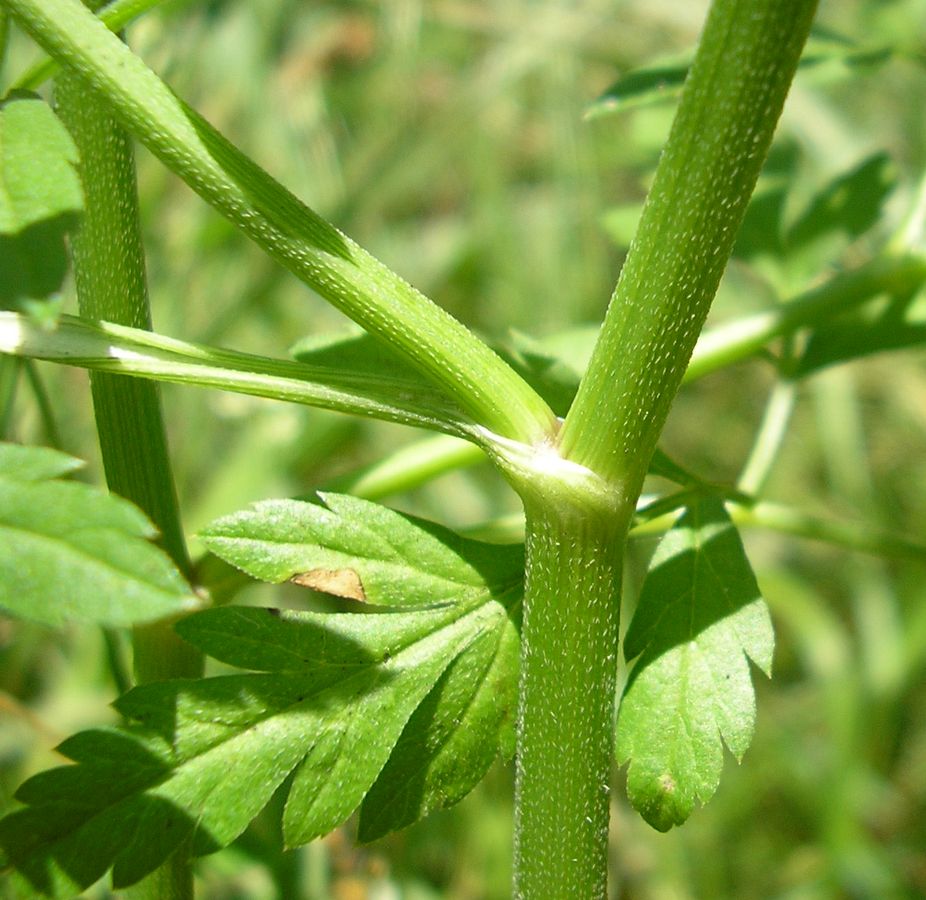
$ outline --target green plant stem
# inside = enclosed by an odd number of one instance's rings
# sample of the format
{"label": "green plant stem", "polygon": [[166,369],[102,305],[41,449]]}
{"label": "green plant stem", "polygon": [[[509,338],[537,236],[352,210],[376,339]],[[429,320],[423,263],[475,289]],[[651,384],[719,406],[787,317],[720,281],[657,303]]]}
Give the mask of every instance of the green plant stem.
{"label": "green plant stem", "polygon": [[196,191],[273,257],[327,300],[384,341],[443,389],[482,425],[501,436],[529,444],[548,443],[556,429],[556,419],[544,401],[505,362],[461,324],[295,198],[186,105],[78,0],[1,0],[33,37],[62,64],[72,69],[109,103],[122,124]]}
{"label": "green plant stem", "polygon": [[22,365],[22,361],[15,357],[4,353],[0,353],[0,440],[6,440],[8,435],[12,416],[16,392]]}
{"label": "green plant stem", "polygon": [[0,352],[53,361],[101,372],[117,373],[173,383],[211,387],[425,427],[475,439],[478,429],[447,398],[405,380],[339,371],[176,340],[146,330],[104,322],[94,323],[63,314],[52,331],[21,314],[0,310]]}
{"label": "green plant stem", "polygon": [[[73,76],[64,76],[58,82],[56,96],[59,114],[71,133],[80,154],[80,170],[85,196],[85,209],[79,230],[71,243],[80,314],[88,318],[102,318],[139,329],[149,329],[151,324],[140,235],[132,151],[127,139],[99,101],[95,100]],[[98,435],[109,488],[139,505],[158,527],[164,547],[184,573],[190,569],[180,522],[157,386],[150,383],[101,372],[90,373]]]}
{"label": "green plant stem", "polygon": [[586,374],[560,434],[562,455],[588,467],[636,496],[652,452],[708,312],[769,145],[815,11],[816,0],[715,0],[711,7],[694,63],[688,76],[676,118]]}
{"label": "green plant stem", "polygon": [[852,309],[880,294],[904,295],[918,288],[926,279],[926,257],[921,253],[904,253],[899,255],[884,254],[873,259],[854,270],[840,273],[822,285],[814,288],[785,303],[776,310],[740,319],[706,332],[697,343],[683,380],[687,383],[749,358],[761,351],[773,340],[815,325]]}
{"label": "green plant stem", "polygon": [[61,450],[63,446],[55,415],[54,409],[39,373],[34,362],[30,360],[25,362],[24,369],[25,375],[33,394],[39,413],[48,446]]}
{"label": "green plant stem", "polygon": [[609,504],[598,506],[561,491],[562,481],[535,476],[523,493],[527,519],[527,576],[524,615],[516,804],[515,893],[526,900],[606,897],[609,775],[613,759],[615,678],[618,646],[619,574],[625,532],[657,440],[708,311],[767,150],[815,11],[815,0],[714,0],[664,154],[589,366],[559,436],[560,456],[588,472]]}
{"label": "green plant stem", "polygon": [[[740,527],[759,528],[830,544],[839,547],[883,557],[912,560],[922,562],[926,561],[926,544],[915,542],[891,533],[873,529],[870,524],[825,519],[786,505],[764,501],[750,506],[728,501],[727,506],[733,521]],[[635,538],[661,534],[671,527],[680,514],[680,509],[639,522],[630,530],[630,537]]]}
{"label": "green plant stem", "polygon": [[[99,9],[97,14],[106,27],[114,32],[118,32],[125,26],[145,13],[165,2],[165,0],[112,0],[114,1]],[[53,58],[47,57],[38,61],[13,82],[12,89],[35,91],[49,79],[55,76],[61,67]]]}
{"label": "green plant stem", "polygon": [[609,787],[613,763],[615,677],[617,669],[620,571],[625,515],[597,513],[561,497],[559,503],[527,503],[527,575],[522,641],[515,821],[515,896],[527,900],[568,900],[606,897]]}
{"label": "green plant stem", "polygon": [[[80,311],[86,316],[107,318],[143,329],[151,326],[138,213],[134,162],[130,141],[100,101],[88,93],[83,83],[70,73],[58,80],[57,107],[78,148],[86,204],[80,227],[71,244]],[[137,504],[159,528],[162,545],[183,573],[192,574],[180,520],[157,384],[101,373],[90,375],[94,408],[105,472],[110,489]],[[135,674],[139,682],[201,675],[203,662],[201,653],[179,638],[168,621],[137,628],[133,636]],[[190,900],[193,896],[192,866],[188,854],[177,853],[130,892],[138,900]]]}
{"label": "green plant stem", "polygon": [[762,493],[784,440],[796,400],[796,384],[788,378],[776,382],[771,391],[758,432],[746,463],[738,480],[737,487],[745,494],[756,497]]}
{"label": "green plant stem", "polygon": [[411,490],[446,473],[477,464],[485,461],[485,454],[478,446],[455,437],[442,435],[423,439],[402,447],[391,455],[359,471],[347,474],[332,481],[326,489],[337,492],[349,493],[366,499],[377,500],[389,495]]}

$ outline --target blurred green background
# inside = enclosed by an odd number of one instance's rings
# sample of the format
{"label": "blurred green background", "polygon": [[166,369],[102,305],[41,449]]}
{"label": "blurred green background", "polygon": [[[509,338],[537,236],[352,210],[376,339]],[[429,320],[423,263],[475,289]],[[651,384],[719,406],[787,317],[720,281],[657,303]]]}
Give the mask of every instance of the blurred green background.
{"label": "blurred green background", "polygon": [[[674,110],[671,100],[586,120],[584,111],[620,74],[691,49],[708,5],[700,0],[383,0],[376,2],[193,0],[166,4],[129,30],[130,43],[179,93],[290,189],[471,327],[496,340],[515,330],[542,337],[602,315]],[[926,898],[926,559],[881,559],[765,530],[750,530],[745,540],[777,626],[775,680],[757,679],[759,730],[742,766],[731,760],[717,795],[682,828],[663,836],[647,828],[616,790],[611,824],[614,898]],[[795,253],[743,254],[731,264],[710,320],[716,324],[771,307],[839,269],[865,260],[898,225],[926,168],[926,0],[823,0],[818,22],[866,50],[885,51],[859,65],[835,58],[800,73],[787,106],[764,184],[785,185],[784,217],[794,219],[830,181],[878,152],[887,154],[881,185],[891,188],[872,229],[860,236],[846,225],[852,210],[837,210],[836,225]],[[794,414],[763,496],[809,511],[866,524],[926,545],[926,365],[920,348],[833,367],[797,384]],[[351,824],[318,844],[282,855],[273,812],[263,815],[232,849],[200,863],[203,898],[471,899],[510,897],[512,766],[500,764],[463,804],[367,848],[354,846]],[[348,322],[261,254],[141,149],[140,182],[155,327],[169,335],[278,356],[303,336],[343,330]],[[410,430],[237,396],[168,386],[163,393],[185,523],[190,534],[213,518],[267,496],[304,495],[422,436]],[[103,638],[86,628],[60,633],[3,620],[0,624],[0,782],[6,804],[22,777],[55,763],[53,744],[77,728],[109,720],[114,693]],[[685,387],[670,417],[663,448],[705,478],[733,483],[746,460],[776,375],[773,367],[757,359]],[[90,462],[84,478],[101,481],[85,372],[42,366],[39,371],[52,400],[57,436],[48,434],[27,384],[20,385],[10,439],[59,445]],[[517,513],[516,498],[489,469],[479,465],[386,500],[392,505],[460,528]],[[630,597],[656,540],[636,541],[627,570]],[[34,55],[27,41],[14,34],[10,72]],[[254,588],[248,602],[288,602],[280,593]]]}

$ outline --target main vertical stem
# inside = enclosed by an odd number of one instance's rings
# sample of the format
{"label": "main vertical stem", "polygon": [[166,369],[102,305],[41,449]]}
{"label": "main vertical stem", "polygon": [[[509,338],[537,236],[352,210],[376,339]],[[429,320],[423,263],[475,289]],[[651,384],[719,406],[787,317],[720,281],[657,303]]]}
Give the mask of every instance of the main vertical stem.
{"label": "main vertical stem", "polygon": [[[59,112],[78,148],[86,203],[80,229],[73,239],[72,248],[80,311],[85,316],[150,329],[150,316],[138,212],[134,159],[129,139],[96,96],[74,75],[63,75],[57,86],[56,96]],[[111,490],[135,502],[159,528],[161,544],[184,574],[190,576],[191,567],[182,531],[157,386],[149,382],[97,372],[91,378],[95,417],[107,482]],[[136,629],[133,641],[136,679],[140,682],[184,676],[194,677],[202,673],[202,655],[176,635],[168,621]],[[182,849],[130,892],[137,900],[190,900],[193,896],[193,871],[186,848]]]}
{"label": "main vertical stem", "polygon": [[672,128],[590,363],[560,432],[561,454],[634,493],[639,490],[649,461],[731,253],[738,230],[764,160],[814,16],[817,0],[713,0]]}
{"label": "main vertical stem", "polygon": [[606,896],[609,787],[613,761],[615,693],[618,641],[620,564],[627,519],[556,501],[547,503],[527,502],[527,580],[523,627],[516,795],[515,896],[527,900],[597,900]]}

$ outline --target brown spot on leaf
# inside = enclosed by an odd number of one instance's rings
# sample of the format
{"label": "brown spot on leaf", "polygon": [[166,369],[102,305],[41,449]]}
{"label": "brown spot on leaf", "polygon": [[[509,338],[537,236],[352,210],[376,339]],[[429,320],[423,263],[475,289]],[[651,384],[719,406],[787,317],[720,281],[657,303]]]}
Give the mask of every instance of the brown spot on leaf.
{"label": "brown spot on leaf", "polygon": [[367,598],[359,575],[352,569],[315,569],[295,575],[290,579],[292,583],[325,593],[349,599],[365,602]]}

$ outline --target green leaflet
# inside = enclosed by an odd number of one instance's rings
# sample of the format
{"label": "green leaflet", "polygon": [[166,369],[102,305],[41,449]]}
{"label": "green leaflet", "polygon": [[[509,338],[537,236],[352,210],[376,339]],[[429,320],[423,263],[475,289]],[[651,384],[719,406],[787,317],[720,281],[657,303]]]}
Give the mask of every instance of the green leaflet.
{"label": "green leaflet", "polygon": [[15,481],[40,481],[68,474],[84,466],[82,461],[54,449],[42,447],[32,447],[8,443],[0,443],[0,477]]}
{"label": "green leaflet", "polygon": [[467,539],[441,526],[398,513],[376,504],[345,495],[327,493],[319,495],[326,506],[293,500],[270,500],[214,522],[199,535],[213,553],[261,580],[279,583],[293,578],[307,587],[373,604],[401,607],[457,602],[465,598],[519,591],[523,575],[523,546],[498,546]]}
{"label": "green leaflet", "polygon": [[0,160],[3,176],[0,186],[0,234],[8,235],[20,233],[29,226],[61,216],[73,215],[82,209],[82,194],[75,168],[77,153],[72,140],[49,106],[38,97],[19,94],[0,106]]}
{"label": "green leaflet", "polygon": [[18,94],[0,106],[0,307],[8,307],[20,301],[45,299],[59,290],[68,269],[63,235],[75,225],[83,203],[81,187],[75,168],[77,153],[69,135],[46,103],[37,97]]}
{"label": "green leaflet", "polygon": [[462,799],[477,785],[499,752],[507,758],[513,755],[518,676],[519,633],[510,620],[494,631],[484,633],[449,667],[409,721],[391,756],[361,806],[358,833],[360,841],[371,841],[414,822],[436,809],[448,807]]}
{"label": "green leaflet", "polygon": [[[210,525],[200,537],[215,554],[260,579],[278,582],[293,578],[316,589],[374,604],[400,607],[490,603],[517,612],[523,585],[523,546],[492,545],[464,538],[447,529],[350,496],[327,493],[320,495],[326,506],[297,501],[267,501]],[[513,718],[517,693],[519,640],[515,625],[507,615],[483,633],[453,662],[415,712],[384,769],[364,801],[360,821],[360,840],[368,841],[412,823],[433,810],[455,804],[477,784],[499,751],[508,756],[513,752]],[[194,642],[208,653],[233,664],[259,668],[287,666],[313,652],[290,639],[269,659],[263,646],[216,633],[207,638],[200,632]],[[384,634],[394,619],[383,615],[372,618],[373,627]],[[260,621],[261,634],[279,627],[272,618]]]}
{"label": "green leaflet", "polygon": [[926,293],[921,291],[916,295],[898,295],[886,297],[884,304],[869,304],[864,308],[823,323],[814,330],[794,370],[795,377],[807,377],[826,367],[882,352],[915,347],[926,343]]}
{"label": "green leaflet", "polygon": [[722,764],[721,737],[738,760],[746,752],[754,731],[755,701],[746,656],[770,675],[774,642],[771,621],[736,530],[719,499],[705,496],[696,501],[662,540],[654,556],[624,646],[627,660],[640,656],[625,688],[618,715],[616,752],[620,763],[630,762],[627,791],[634,806],[653,827],[664,831],[687,820],[696,803],[705,803],[718,787]]}
{"label": "green leaflet", "polygon": [[0,607],[14,615],[51,625],[72,621],[118,626],[149,622],[195,608],[199,602],[168,557],[149,541],[156,532],[141,512],[126,501],[82,484],[51,479],[81,465],[77,460],[46,449],[0,444]]}
{"label": "green leaflet", "polygon": [[[233,607],[210,609],[185,618],[176,628],[186,640],[225,663],[256,669],[256,673],[150,684],[132,690],[116,704],[131,726],[80,734],[63,744],[61,751],[78,764],[41,773],[24,784],[16,796],[27,805],[0,822],[0,843],[26,891],[64,897],[83,889],[112,867],[114,887],[132,884],[160,865],[180,843],[192,837],[194,854],[212,853],[238,836],[284,781],[291,779],[283,820],[284,840],[291,847],[331,831],[361,805],[361,836],[368,840],[460,799],[477,783],[499,750],[510,754],[518,668],[518,634],[513,620],[520,604],[521,549],[478,544],[438,527],[347,497],[327,495],[328,508],[299,503],[286,523],[278,503],[269,518],[279,532],[306,539],[306,524],[337,549],[302,543],[300,561],[329,565],[331,554],[360,574],[370,602],[396,602],[404,564],[410,595],[404,611],[326,614]],[[239,537],[251,526],[266,536],[268,522],[243,515],[234,518]],[[225,547],[229,560],[256,550],[234,542]],[[401,562],[420,551],[419,570]]]}

